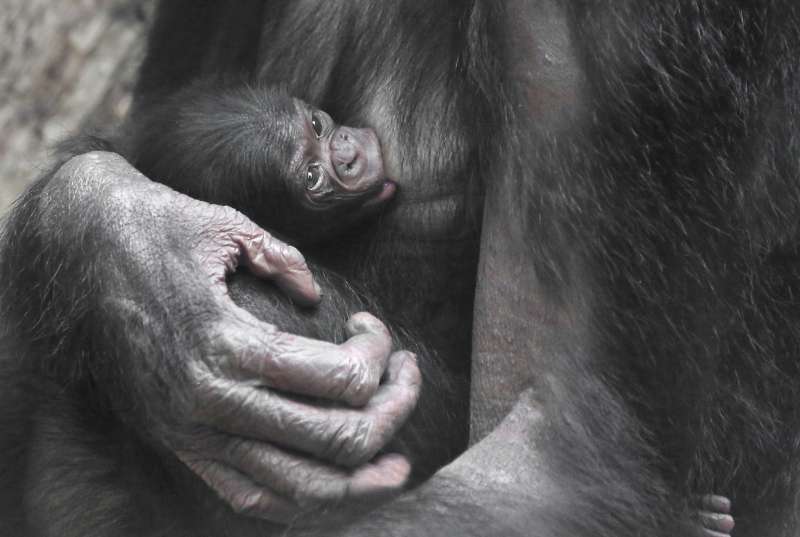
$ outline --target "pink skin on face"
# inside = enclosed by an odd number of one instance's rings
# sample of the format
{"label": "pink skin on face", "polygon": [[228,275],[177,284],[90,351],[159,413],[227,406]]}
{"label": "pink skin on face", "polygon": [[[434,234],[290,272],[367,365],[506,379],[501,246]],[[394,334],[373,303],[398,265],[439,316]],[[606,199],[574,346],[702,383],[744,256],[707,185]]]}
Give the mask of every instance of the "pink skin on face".
{"label": "pink skin on face", "polygon": [[[304,147],[298,158],[304,160],[310,157],[313,167],[323,170],[327,179],[320,177],[315,183],[312,177],[310,183],[319,188],[308,189],[306,194],[312,202],[321,202],[327,197],[338,193],[363,199],[362,207],[376,207],[392,199],[397,192],[397,183],[386,178],[380,141],[374,130],[369,128],[356,128],[336,125],[327,114],[319,110],[310,114],[305,106],[298,100],[298,111],[302,115],[306,131],[306,137],[311,143]],[[318,121],[321,127],[315,127],[314,121]],[[320,129],[328,133],[319,133]]]}

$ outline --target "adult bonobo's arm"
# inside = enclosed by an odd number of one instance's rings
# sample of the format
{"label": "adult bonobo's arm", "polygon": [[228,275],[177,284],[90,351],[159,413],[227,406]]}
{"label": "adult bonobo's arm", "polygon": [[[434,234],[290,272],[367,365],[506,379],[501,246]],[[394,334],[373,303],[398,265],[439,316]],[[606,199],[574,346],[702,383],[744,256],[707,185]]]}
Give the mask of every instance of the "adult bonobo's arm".
{"label": "adult bonobo's arm", "polygon": [[424,485],[361,519],[358,523],[325,535],[344,537],[366,537],[376,535],[396,537],[415,537],[421,535],[456,535],[468,537],[557,537],[542,524],[546,507],[554,502],[555,489],[551,484],[550,479],[542,470],[541,457],[537,452],[536,443],[543,433],[542,417],[530,393],[526,393],[520,400],[514,410],[492,434],[471,448],[454,462],[441,470]]}
{"label": "adult bonobo's arm", "polygon": [[[405,352],[391,353],[391,340],[385,326],[367,314],[354,315],[347,326],[350,339],[340,346],[285,334],[238,308],[227,295],[226,276],[240,264],[259,277],[270,278],[299,302],[311,304],[320,298],[300,252],[274,239],[233,209],[201,203],[145,178],[117,154],[94,151],[71,159],[52,175],[35,184],[7,221],[1,258],[5,327],[28,366],[68,387],[78,385],[101,405],[111,405],[115,414],[157,448],[174,453],[204,479],[238,511],[255,511],[262,517],[281,520],[310,505],[397,490],[408,476],[408,462],[397,456],[374,457],[406,419],[418,396],[419,375],[414,358]],[[295,394],[327,399],[340,405],[318,405],[282,394]]]}

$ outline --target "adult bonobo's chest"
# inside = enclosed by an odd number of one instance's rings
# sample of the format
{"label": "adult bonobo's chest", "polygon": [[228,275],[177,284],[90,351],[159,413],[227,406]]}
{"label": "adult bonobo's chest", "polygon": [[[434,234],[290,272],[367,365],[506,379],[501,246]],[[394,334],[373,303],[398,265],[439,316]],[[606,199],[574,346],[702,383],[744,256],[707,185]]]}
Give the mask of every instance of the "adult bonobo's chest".
{"label": "adult bonobo's chest", "polygon": [[481,118],[486,108],[471,78],[469,41],[470,11],[463,3],[425,0],[328,2],[308,0],[286,3],[278,10],[266,8],[259,60],[260,80],[287,85],[290,93],[328,111],[336,121],[374,128],[381,141],[388,175],[400,186],[394,202],[377,222],[367,223],[350,236],[309,254],[376,293],[388,316],[411,319],[422,328],[429,343],[446,354],[458,355],[463,370],[468,362],[472,302],[482,199],[479,172],[479,147],[487,134]]}

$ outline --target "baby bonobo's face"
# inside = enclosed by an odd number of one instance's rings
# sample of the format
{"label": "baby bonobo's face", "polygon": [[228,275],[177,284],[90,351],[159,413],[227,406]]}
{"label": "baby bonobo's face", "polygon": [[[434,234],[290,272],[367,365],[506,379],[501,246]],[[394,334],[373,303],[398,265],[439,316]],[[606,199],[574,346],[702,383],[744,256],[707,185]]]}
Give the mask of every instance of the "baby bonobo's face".
{"label": "baby bonobo's face", "polygon": [[392,198],[396,189],[395,183],[385,177],[379,139],[372,129],[360,129],[337,125],[328,114],[298,100],[299,128],[294,130],[298,133],[299,141],[290,166],[290,181],[297,181],[294,191],[301,195],[303,204],[309,208],[323,211],[345,205],[352,211],[375,207]]}

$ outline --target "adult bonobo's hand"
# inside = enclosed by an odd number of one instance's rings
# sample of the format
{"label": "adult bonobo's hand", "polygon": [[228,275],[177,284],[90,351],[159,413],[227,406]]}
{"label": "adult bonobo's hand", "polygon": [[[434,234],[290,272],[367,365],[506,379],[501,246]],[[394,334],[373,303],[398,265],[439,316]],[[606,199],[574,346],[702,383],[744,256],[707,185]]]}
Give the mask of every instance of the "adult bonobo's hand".
{"label": "adult bonobo's hand", "polygon": [[241,264],[258,276],[271,279],[298,301],[313,305],[320,298],[303,257],[297,250],[275,239],[233,209],[202,203],[147,179],[116,154],[97,152],[75,157],[64,165],[42,193],[43,222],[84,222],[74,240],[102,246],[103,258],[92,263],[95,312],[91,317],[93,346],[90,368],[121,416],[143,431],[149,440],[172,451],[236,510],[271,520],[287,520],[308,507],[397,490],[408,477],[409,465],[402,457],[390,455],[372,460],[405,421],[417,401],[420,379],[414,356],[404,352],[391,353],[391,337],[382,323],[366,313],[353,316],[347,326],[350,339],[340,345],[294,336],[262,322],[234,304],[227,294],[226,276]]}

